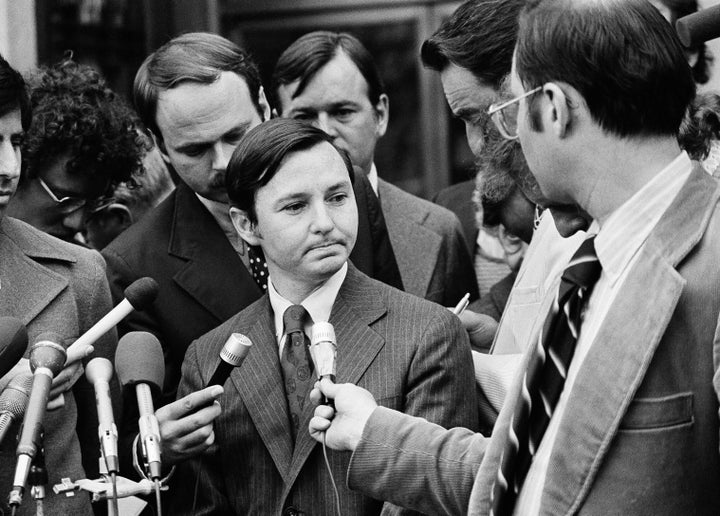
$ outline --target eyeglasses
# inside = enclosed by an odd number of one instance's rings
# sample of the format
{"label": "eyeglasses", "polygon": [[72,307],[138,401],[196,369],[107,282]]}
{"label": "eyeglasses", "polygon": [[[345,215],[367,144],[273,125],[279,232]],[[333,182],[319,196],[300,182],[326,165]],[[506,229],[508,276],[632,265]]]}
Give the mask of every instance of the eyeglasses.
{"label": "eyeglasses", "polygon": [[502,136],[507,139],[512,140],[517,139],[518,135],[517,131],[518,125],[517,121],[519,108],[519,101],[533,94],[540,92],[543,87],[539,86],[517,97],[502,103],[495,103],[490,106],[487,113],[491,118]]}
{"label": "eyeglasses", "polygon": [[93,212],[98,211],[106,207],[115,202],[114,197],[103,197],[93,200],[89,200],[85,198],[70,196],[59,198],[41,178],[37,177],[39,183],[51,199],[55,202],[60,213],[67,215],[76,211],[88,205]]}

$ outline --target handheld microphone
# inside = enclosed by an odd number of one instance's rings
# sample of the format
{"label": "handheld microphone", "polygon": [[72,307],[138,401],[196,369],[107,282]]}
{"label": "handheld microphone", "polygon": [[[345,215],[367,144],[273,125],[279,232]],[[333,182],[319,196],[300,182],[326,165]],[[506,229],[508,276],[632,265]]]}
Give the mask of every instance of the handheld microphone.
{"label": "handheld microphone", "polygon": [[[336,356],[337,354],[336,339],[333,325],[328,322],[318,322],[313,325],[312,330],[311,347],[310,349],[318,379],[327,378],[335,383],[336,367]],[[321,400],[322,404],[333,406],[332,401],[322,395]]]}
{"label": "handheld microphone", "polygon": [[30,372],[17,375],[12,379],[0,395],[0,444],[2,442],[14,420],[18,419],[24,415],[26,408],[33,381],[33,376]]}
{"label": "handheld microphone", "polygon": [[0,379],[11,370],[23,356],[27,348],[28,340],[27,330],[20,320],[14,317],[0,317]]}
{"label": "handheld microphone", "polygon": [[49,331],[40,335],[30,350],[30,366],[33,373],[33,382],[16,452],[18,458],[13,483],[13,488],[10,494],[9,501],[10,506],[20,506],[32,461],[37,453],[42,431],[42,422],[44,417],[53,378],[63,369],[66,358],[65,349],[59,343],[63,340],[56,334]]}
{"label": "handheld microphone", "polygon": [[97,357],[89,361],[85,369],[85,373],[88,380],[94,387],[99,424],[98,429],[100,445],[107,468],[108,473],[118,473],[119,467],[118,448],[117,444],[118,434],[114,420],[110,394],[110,388],[109,383],[113,375],[113,366],[109,359]]}
{"label": "handheld microphone", "polygon": [[229,336],[222,349],[219,355],[220,361],[214,373],[205,387],[216,385],[222,386],[227,380],[233,368],[238,367],[242,364],[250,350],[252,343],[249,338],[242,334],[238,333],[234,333]]}
{"label": "handheld microphone", "polygon": [[679,39],[685,47],[692,48],[697,46],[707,41],[715,39],[720,37],[720,5],[716,5],[678,19],[675,26]]}
{"label": "handheld microphone", "polygon": [[146,276],[135,281],[126,288],[124,292],[125,299],[122,301],[103,317],[84,334],[77,339],[67,350],[68,362],[73,362],[85,357],[80,353],[86,346],[91,345],[115,326],[134,310],[143,310],[153,302],[157,295],[159,288],[157,282],[153,279]]}
{"label": "handheld microphone", "polygon": [[150,333],[137,331],[128,333],[121,338],[118,344],[115,360],[118,377],[124,390],[131,387],[135,388],[139,410],[139,428],[143,454],[148,467],[151,479],[157,481],[161,476],[161,441],[158,421],[155,415],[153,403],[153,393],[159,394],[164,380],[164,362],[162,350],[160,343],[156,337]]}

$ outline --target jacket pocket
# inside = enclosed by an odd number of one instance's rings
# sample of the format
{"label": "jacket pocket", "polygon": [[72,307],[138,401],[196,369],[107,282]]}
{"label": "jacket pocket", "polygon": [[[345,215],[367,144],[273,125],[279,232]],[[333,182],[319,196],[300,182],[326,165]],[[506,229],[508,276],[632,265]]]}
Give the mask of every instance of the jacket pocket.
{"label": "jacket pocket", "polygon": [[637,398],[632,401],[629,408],[620,424],[620,430],[639,430],[656,429],[692,423],[693,419],[693,392],[685,392],[657,398]]}

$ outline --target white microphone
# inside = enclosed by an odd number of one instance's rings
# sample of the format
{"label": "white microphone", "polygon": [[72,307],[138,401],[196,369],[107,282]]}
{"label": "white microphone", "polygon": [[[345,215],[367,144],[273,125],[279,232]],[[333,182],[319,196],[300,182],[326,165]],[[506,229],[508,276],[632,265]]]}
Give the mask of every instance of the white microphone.
{"label": "white microphone", "polygon": [[13,377],[0,395],[0,442],[1,444],[14,420],[18,419],[24,415],[26,408],[33,381],[33,375],[30,373],[22,373]]}
{"label": "white microphone", "polygon": [[208,382],[207,387],[214,385],[224,385],[234,368],[238,367],[242,364],[250,350],[252,343],[249,338],[242,334],[238,333],[232,333],[226,341],[219,355],[220,360],[214,373]]}
{"label": "white microphone", "polygon": [[161,476],[161,441],[158,421],[155,415],[153,403],[153,393],[160,394],[163,383],[165,371],[162,348],[157,338],[150,333],[137,331],[128,333],[121,338],[118,344],[115,361],[118,377],[124,390],[131,387],[135,388],[139,410],[139,428],[143,454],[149,470],[149,475],[152,480],[159,480]]}
{"label": "white microphone", "polygon": [[[312,327],[311,345],[310,349],[315,367],[316,374],[318,379],[327,378],[335,383],[336,367],[336,358],[337,354],[336,339],[333,325],[328,322],[317,322]],[[332,401],[322,395],[321,402],[323,404],[333,406]]]}
{"label": "white microphone", "polygon": [[9,504],[16,507],[20,505],[24,491],[32,461],[38,452],[42,430],[42,424],[44,417],[53,379],[63,368],[66,360],[66,352],[62,345],[57,343],[63,341],[58,335],[51,332],[47,332],[40,335],[30,350],[30,366],[33,373],[33,382],[26,412],[24,418],[16,453],[18,458],[13,483],[13,487],[9,499]]}
{"label": "white microphone", "polygon": [[151,304],[156,297],[159,289],[157,282],[153,279],[148,277],[143,277],[130,284],[124,291],[125,298],[86,332],[75,341],[67,350],[67,359],[68,363],[84,358],[83,351],[86,346],[93,344],[102,336],[113,328],[134,310],[142,310]]}
{"label": "white microphone", "polygon": [[85,375],[94,388],[99,424],[98,428],[99,440],[103,456],[106,463],[108,473],[119,473],[118,447],[117,443],[118,435],[114,419],[109,384],[114,372],[112,363],[106,358],[98,357],[90,360],[85,368]]}

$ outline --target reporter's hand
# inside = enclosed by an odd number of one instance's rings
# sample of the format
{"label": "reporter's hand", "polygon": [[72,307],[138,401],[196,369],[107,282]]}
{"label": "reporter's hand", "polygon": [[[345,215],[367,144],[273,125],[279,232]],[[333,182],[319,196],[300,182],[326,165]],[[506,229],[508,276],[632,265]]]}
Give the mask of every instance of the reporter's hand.
{"label": "reporter's hand", "polygon": [[463,326],[467,332],[473,349],[487,352],[491,346],[498,327],[498,321],[487,315],[474,312],[466,309],[459,317]]}
{"label": "reporter's hand", "polygon": [[335,410],[325,405],[319,405],[316,409],[314,415],[309,424],[310,435],[317,441],[322,442],[324,433],[326,445],[333,449],[354,451],[360,440],[366,423],[370,416],[377,406],[372,394],[366,390],[353,384],[335,384],[325,378],[315,384],[310,396],[313,403],[319,403],[321,393],[334,400]]}
{"label": "reporter's hand", "polygon": [[69,391],[84,372],[84,368],[81,360],[92,354],[94,350],[93,346],[88,345],[74,354],[68,356],[64,367],[58,375],[54,377],[48,399],[47,410],[50,411],[64,407],[65,403],[64,397],[64,393]]}
{"label": "reporter's hand", "polygon": [[214,443],[215,437],[213,426],[213,422],[221,413],[221,407],[217,400],[224,392],[222,386],[210,386],[200,391],[192,393],[174,402],[159,408],[156,412],[160,430],[162,446],[163,461],[167,464],[174,464],[200,454]]}

